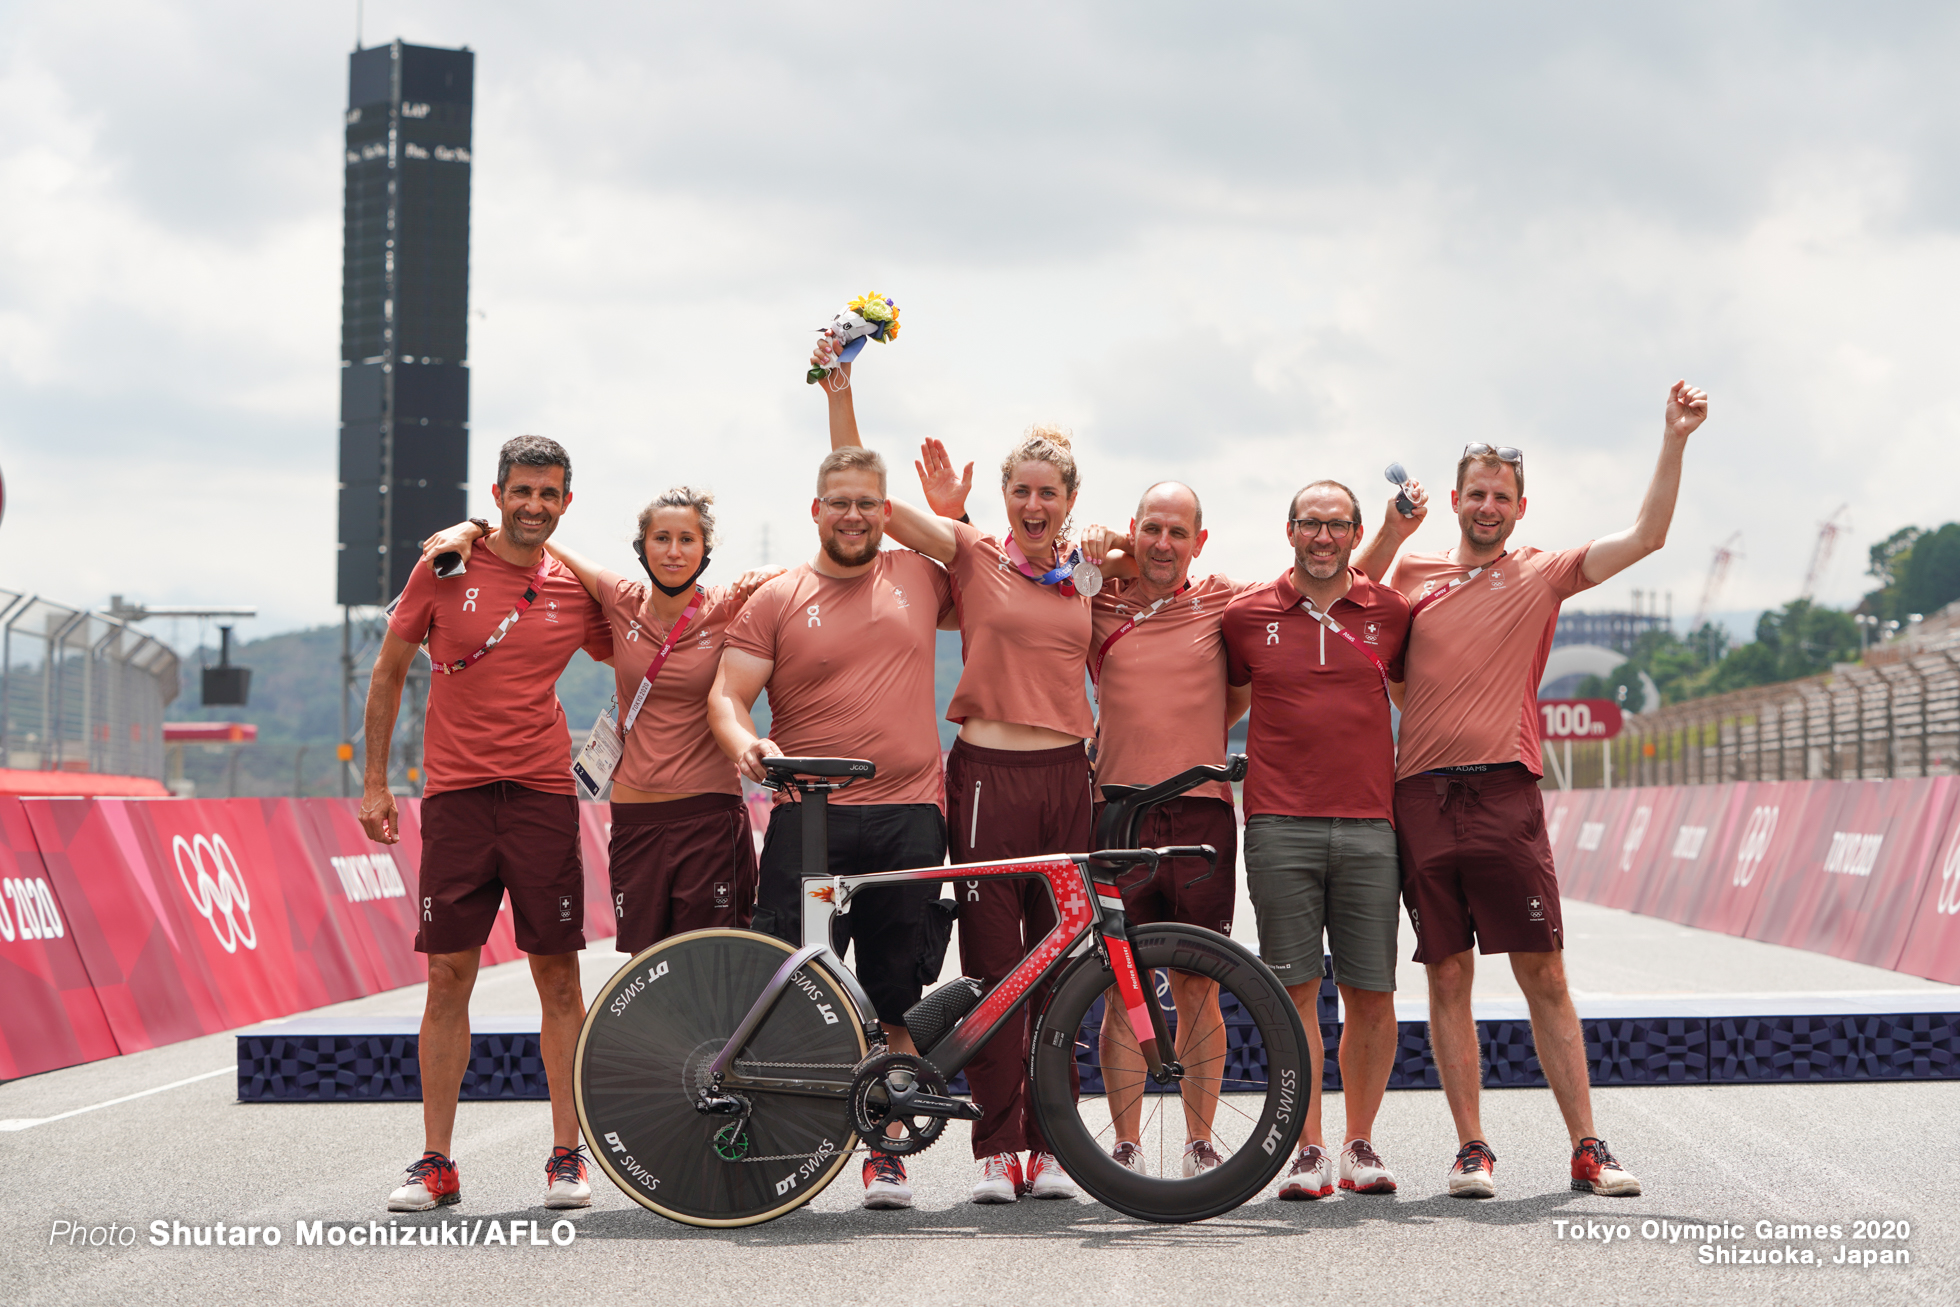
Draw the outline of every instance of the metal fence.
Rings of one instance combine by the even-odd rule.
[[[1960,644],[1912,651],[1874,650],[1863,664],[1842,666],[1824,675],[1676,704],[1628,718],[1622,736],[1608,743],[1574,745],[1572,786],[1584,788],[1605,784],[1610,751],[1610,784],[1643,785],[1693,784],[1743,780],[1847,779],[1950,775],[1960,768]]]
[[[180,692],[179,658],[170,648],[126,623],[103,614],[74,609],[34,596],[0,589],[0,761],[14,769],[85,771],[162,778],[164,771],[162,728],[166,708]]]

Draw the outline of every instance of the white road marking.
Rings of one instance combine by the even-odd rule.
[[[128,1102],[133,1100],[223,1075],[236,1073],[236,1065],[231,1065],[192,1077],[44,1118],[0,1119],[0,1132],[20,1131],[82,1114]]]

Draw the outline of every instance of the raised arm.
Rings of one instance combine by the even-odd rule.
[[[956,553],[957,539],[948,521],[894,497],[890,497],[891,513],[885,531],[900,544],[950,566]],[[831,449],[863,447],[854,410],[853,389],[849,384],[834,391],[828,384],[821,387],[827,399]],[[828,364],[830,341],[821,339],[812,358],[812,365]],[[839,368],[848,383],[850,377],[851,364],[845,363]]]
[[[1670,390],[1666,408],[1662,448],[1658,463],[1633,527],[1593,541],[1581,568],[1587,581],[1597,585],[1664,546],[1677,500],[1685,448],[1691,435],[1707,416],[1707,393],[1678,380]]]
[[[1413,514],[1405,517],[1396,505],[1401,491],[1389,497],[1384,519],[1380,528],[1365,544],[1353,564],[1373,581],[1379,582],[1384,579],[1402,545],[1422,524],[1428,513],[1428,494],[1419,481],[1407,482],[1407,492],[1413,506]]]
[[[547,540],[545,547],[552,556],[573,572],[587,593],[596,601],[601,600],[600,581],[601,567],[584,556],[553,540]]]
[[[772,740],[757,736],[752,713],[753,704],[766,686],[773,669],[773,662],[738,649],[725,648],[708,700],[709,723],[718,745],[738,766],[743,775],[760,784],[767,778],[760,764],[761,757],[782,756],[782,751]]]

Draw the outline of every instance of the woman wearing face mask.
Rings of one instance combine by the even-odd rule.
[[[725,629],[754,589],[782,568],[746,573],[732,587],[700,584],[715,542],[713,495],[681,485],[658,496],[640,512],[633,545],[649,580],[635,580],[602,567],[554,541],[547,546],[603,608],[613,630],[615,676],[623,751],[613,774],[609,868],[619,951],[635,954],[670,935],[710,927],[749,926],[755,902],[758,864],[736,767],[718,747],[708,727],[706,700],[718,666]],[[464,523],[424,542],[424,558],[468,547],[480,528]]]
[[[1093,835],[1091,772],[1083,741],[1094,732],[1083,676],[1091,637],[1090,599],[1074,586],[1066,528],[1080,484],[1067,434],[1037,426],[1010,451],[1000,467],[1009,532],[998,539],[959,519],[971,475],[955,477],[939,443],[930,441],[918,466],[933,512],[893,500],[888,535],[945,565],[954,579],[964,654],[964,669],[947,715],[961,727],[946,766],[947,816],[955,864],[1088,850]],[[1041,1008],[1038,992],[1002,1026],[965,1069],[975,1100],[987,1110],[972,1132],[974,1153],[981,1165],[973,1202],[1013,1202],[1022,1191],[1036,1198],[1073,1198],[1079,1193],[1040,1135],[1027,1094],[1028,1013]],[[991,988],[1056,924],[1055,911],[1042,881],[988,879],[956,882],[962,970]],[[832,448],[859,444],[847,365],[842,386],[826,385]],[[820,341],[812,366],[831,366],[831,345]],[[1024,1176],[1017,1153],[1031,1154]]]

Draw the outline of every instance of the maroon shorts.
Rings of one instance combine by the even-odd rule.
[[[739,795],[712,793],[661,803],[612,803],[609,861],[618,950],[634,954],[673,934],[714,927],[749,927],[753,915],[757,881],[755,846],[746,808]]]
[[[980,748],[957,739],[946,761],[947,815],[954,863],[1088,852],[1093,831],[1090,762],[1080,745],[1024,752]],[[1059,921],[1046,883],[1038,879],[991,878],[953,882],[959,905],[958,932],[962,972],[990,989],[1008,974]],[[972,1129],[975,1158],[1011,1151],[1051,1151],[1040,1135],[1027,1094],[1030,1015],[1046,1002],[1047,988],[1039,985],[978,1051],[965,1070],[974,1100],[987,1110]]]
[[[1396,782],[1394,806],[1403,879],[1402,894],[1418,941],[1414,961],[1432,965],[1471,948],[1473,941],[1482,953],[1545,952],[1563,949],[1559,894],[1537,777],[1518,764],[1479,773],[1419,774]]]
[[[507,890],[509,896],[517,946],[528,954],[555,955],[583,949],[584,892],[577,801],[572,794],[548,794],[509,780],[427,796],[421,806],[420,928],[415,941],[416,951],[433,954],[463,952],[486,943]]]
[[[1153,877],[1136,868],[1121,878],[1126,913],[1134,926],[1181,922],[1229,934],[1235,914],[1238,827],[1232,804],[1215,798],[1181,797],[1149,810],[1138,832],[1143,847],[1209,844],[1219,850],[1216,871],[1201,858],[1180,858],[1163,861]],[[1106,803],[1096,803],[1096,819],[1099,826]]]

